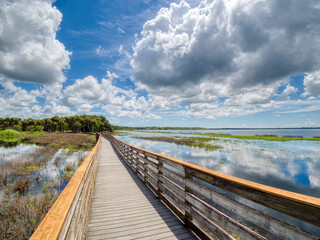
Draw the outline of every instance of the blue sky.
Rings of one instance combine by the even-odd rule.
[[[29,0],[13,1],[5,0],[0,3],[2,14],[0,20],[0,117],[6,117],[37,118],[86,114],[105,115],[112,124],[131,126],[174,126],[223,128],[228,127],[320,127],[320,5],[318,1],[303,3],[298,0],[280,2],[273,0],[237,1],[218,0],[190,1],[133,1],[128,0],[102,1],[40,0]]]

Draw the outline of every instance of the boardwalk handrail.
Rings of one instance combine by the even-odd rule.
[[[86,234],[90,208],[93,194],[94,184],[96,172],[97,160],[101,138],[100,136],[95,146],[80,166],[58,198],[55,202],[33,234],[30,239],[32,240],[59,239],[84,239]]]
[[[139,148],[124,142],[109,134],[103,135],[111,141],[120,155],[147,185],[186,225],[203,239],[211,239],[215,237],[222,239],[234,239],[234,237],[241,239],[266,239],[265,237],[247,227],[246,225],[254,226],[271,236],[282,239],[318,239],[317,237],[303,231],[240,202],[219,193],[216,189],[225,190],[230,193],[296,218],[319,227],[320,223],[320,199],[268,186],[221,173],[163,155]],[[221,212],[216,208],[227,210],[230,216],[234,216],[244,220],[243,224]]]

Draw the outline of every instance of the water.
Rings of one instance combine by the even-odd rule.
[[[207,151],[201,148],[178,145],[174,143],[161,142],[139,139],[134,136],[153,137],[151,136],[173,137],[177,136],[181,137],[196,136],[198,135],[179,134],[180,130],[173,134],[167,133],[133,132],[125,132],[117,136],[121,140],[135,146],[168,156],[188,162],[222,173],[270,186],[315,197],[320,197],[320,142],[316,141],[292,141],[282,142],[278,141],[250,140],[230,138],[219,138],[208,143],[213,145],[217,145],[222,148],[214,151]],[[269,209],[243,199],[243,202],[274,217],[287,221],[307,231],[320,236],[320,229]],[[291,136],[298,136],[308,137],[314,134],[308,133],[294,132],[289,129]],[[288,132],[284,132],[280,129],[279,132],[268,132],[269,135],[285,136],[289,135]],[[251,130],[250,135],[266,135],[258,131],[256,133]],[[205,133],[202,131],[182,131],[186,133]],[[237,135],[244,135],[236,132]]]
[[[87,156],[89,152],[81,151],[69,153],[68,149],[60,149],[53,154],[42,166],[33,171],[27,171],[17,174],[14,169],[20,169],[24,167],[23,163],[31,160],[35,164],[43,158],[44,153],[41,151],[45,147],[32,144],[22,144],[20,143],[15,146],[4,144],[0,147],[0,166],[1,176],[8,172],[8,184],[14,184],[15,181],[23,177],[30,178],[30,188],[24,193],[28,195],[37,195],[42,193],[44,185],[53,184],[58,192],[61,192],[68,182],[70,180],[62,177],[66,166],[74,166],[76,171],[78,160],[83,159]],[[0,199],[4,198],[4,185],[0,189]],[[34,179],[37,175],[41,178],[37,181]]]
[[[320,142],[310,141],[291,141],[285,142],[256,140],[244,140],[229,138],[220,138],[209,143],[223,147],[214,151],[207,151],[203,149],[195,147],[176,145],[175,143],[159,142],[134,138],[135,135],[140,133],[134,135],[126,136],[118,136],[118,138],[133,145],[191,163],[226,174],[267,185],[320,198],[320,177],[318,173],[320,172]],[[161,134],[161,136],[173,137],[178,134]],[[141,134],[151,136],[151,133],[145,133]]]
[[[300,136],[306,138],[316,137],[320,137],[320,129],[213,129],[209,130],[155,130],[158,132],[165,132],[186,133],[201,133],[222,134],[227,134],[243,136],[267,135],[274,135],[282,137],[285,136]]]

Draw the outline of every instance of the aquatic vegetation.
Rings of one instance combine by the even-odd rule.
[[[33,135],[29,141],[27,142],[37,144],[44,145],[57,148],[66,148],[72,151],[77,151],[81,150],[86,151],[91,150],[95,144],[95,137],[96,136],[87,134],[79,133],[44,133],[44,135]]]
[[[12,191],[18,192],[20,194],[26,193],[24,192],[30,188],[30,179],[28,178],[23,177],[23,178],[18,179],[20,180],[15,181],[12,189],[14,190]]]
[[[57,167],[60,165],[61,161],[62,160],[60,156],[58,156],[54,159],[53,164]]]
[[[0,239],[28,239],[41,221],[58,196],[83,160],[88,153],[95,144],[95,136],[86,134],[60,133],[42,133],[25,133],[21,138],[17,136],[18,141],[15,147],[9,146],[5,144],[1,144],[0,173]],[[62,173],[63,177],[59,177],[59,173]],[[69,148],[73,149],[70,152]]]
[[[77,167],[79,167],[83,162],[85,158],[83,157],[79,157],[79,158],[77,162]]]
[[[234,233],[232,233],[232,237],[238,240],[241,240],[239,236],[238,236]]]
[[[29,197],[10,198],[0,201],[0,215],[1,219],[0,230],[0,239],[28,239],[36,229],[38,225],[44,217],[47,212],[58,197],[58,193],[50,192],[45,194],[37,196]]]
[[[222,148],[221,146],[216,145],[206,144],[205,142],[213,141],[215,139],[210,138],[192,137],[185,138],[181,138],[175,139],[177,138],[163,137],[134,137],[137,138],[147,140],[174,143],[178,145],[182,145],[195,147],[202,148],[208,151],[213,151]]]
[[[76,167],[72,164],[68,164],[65,168],[65,171],[69,171],[70,172],[74,170],[75,168]]]
[[[39,171],[36,176],[34,178],[38,183],[40,179],[40,176]]]
[[[266,135],[248,136],[239,136],[235,135],[217,134],[206,134],[204,135],[218,138],[232,138],[241,139],[256,140],[275,141],[293,141],[291,140],[299,141],[303,140],[312,141],[320,141],[320,139],[316,138],[312,138],[294,137],[285,136],[287,137],[281,137],[270,135]]]
[[[303,140],[310,141],[320,141],[320,138],[316,137],[308,138],[304,138],[300,136],[285,136],[281,137],[273,135],[266,135],[246,136],[234,135],[226,134],[222,134],[202,133],[192,133],[178,132],[180,133],[175,132],[171,132],[153,131],[134,131],[137,132],[148,133],[167,134],[173,134],[192,135],[198,135],[210,137],[215,138],[230,138],[241,139],[256,140],[275,141],[299,141]]]
[[[73,175],[75,171],[75,167],[76,168],[75,164],[69,164],[61,171],[60,176],[63,179],[70,179]]]

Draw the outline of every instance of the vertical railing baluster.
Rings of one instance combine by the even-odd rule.
[[[186,209],[185,208],[185,212],[186,222],[185,222],[187,225],[189,220],[191,222],[193,219],[192,213],[191,213]],[[191,181],[193,180],[193,176],[190,173],[189,168],[185,167],[184,170],[185,168],[185,177],[186,179],[190,179]],[[185,194],[189,193],[192,194],[193,194],[193,190],[187,186],[186,187],[186,183],[184,189],[185,190]],[[191,208],[193,206],[187,199],[186,201],[186,196],[184,200],[186,205],[187,206]]]
[[[143,162],[144,171],[144,181],[146,184],[147,180],[147,176],[148,170],[147,166],[148,166],[147,160],[145,160],[146,159],[148,158],[145,153],[144,151],[144,163]]]
[[[157,181],[158,193],[158,198],[160,198],[161,200],[162,196],[162,192],[161,188],[163,183],[161,179],[163,175],[163,173],[161,169],[161,168],[163,165],[163,163],[158,156],[156,158],[158,162],[157,165],[158,174],[157,178],[158,177]]]

